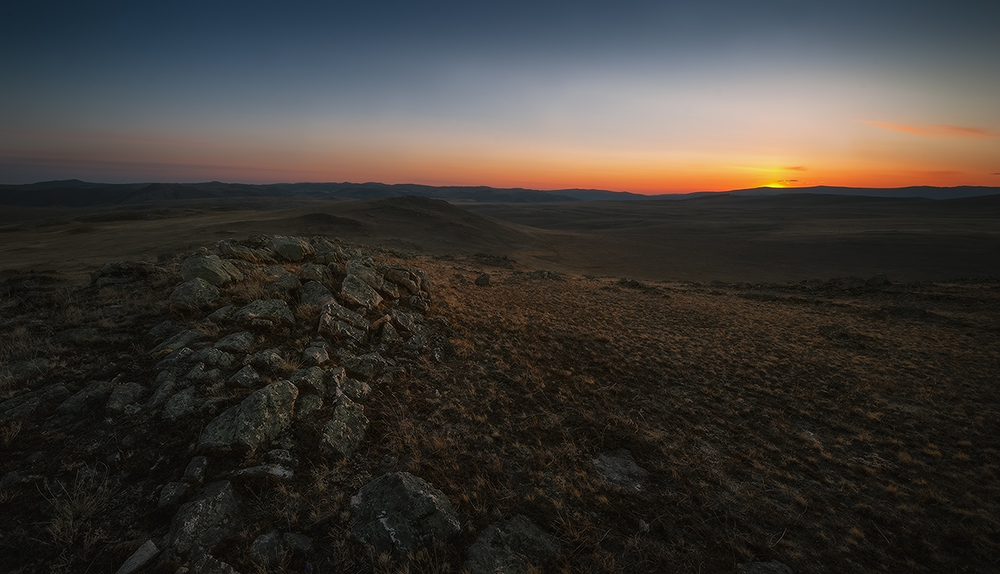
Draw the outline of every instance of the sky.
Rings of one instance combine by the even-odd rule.
[[[866,187],[1000,185],[1000,1],[723,0],[636,2],[503,1],[235,2],[136,2],[12,0],[0,4],[0,183],[25,183],[72,178],[110,183],[227,181],[253,183],[342,181],[562,189],[585,188],[652,193],[738,189],[762,186],[840,185]]]

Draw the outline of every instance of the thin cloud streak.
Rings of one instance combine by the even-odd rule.
[[[979,138],[986,137],[990,138],[1000,136],[1000,134],[983,129],[970,127],[946,125],[947,124],[925,125],[907,125],[876,121],[864,121],[865,124],[889,130],[897,131],[925,137],[966,137]]]

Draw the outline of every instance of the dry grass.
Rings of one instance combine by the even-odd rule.
[[[793,284],[751,289],[744,286],[654,282],[632,289],[613,278],[534,279],[506,268],[489,268],[493,286],[474,286],[482,262],[460,258],[387,261],[428,270],[434,286],[429,321],[438,331],[428,352],[399,361],[406,370],[375,388],[365,407],[370,423],[367,437],[348,461],[327,460],[316,446],[316,428],[297,422],[292,453],[301,461],[293,479],[240,482],[248,526],[216,554],[242,572],[264,571],[248,555],[255,536],[273,529],[312,536],[316,548],[308,555],[285,555],[274,572],[302,572],[307,562],[320,572],[461,572],[466,550],[487,525],[521,513],[559,539],[563,550],[545,572],[731,572],[738,562],[779,559],[798,573],[841,571],[994,571],[1000,552],[998,453],[1000,445],[994,378],[1000,370],[1000,287],[997,283],[907,284],[880,291]],[[157,487],[176,479],[191,457],[192,426],[94,418],[70,429],[9,428],[5,452],[11,464],[42,451],[33,490],[22,484],[0,497],[7,520],[0,546],[26,569],[113,570],[145,539],[164,535],[171,517],[155,510]],[[55,380],[89,381],[126,372],[126,380],[153,381],[155,360],[113,336],[121,332],[138,341],[166,315],[162,304],[174,284],[166,280],[142,292],[125,287],[81,288],[56,297],[13,290],[19,301],[4,300],[2,319],[12,334],[4,361],[32,359],[33,348],[44,348]],[[456,539],[400,559],[372,555],[352,538],[350,497],[382,472],[411,471],[444,491],[458,508],[463,527]],[[296,309],[297,325],[289,331],[260,333],[256,348],[280,347],[285,360],[278,374],[297,369],[301,350],[316,335],[315,309]],[[598,454],[626,448],[651,477],[639,492],[607,484],[591,462]],[[246,283],[223,288],[223,303],[242,304],[264,292],[266,281],[252,275]],[[259,452],[242,459],[212,455],[212,472],[258,463]],[[58,342],[61,330],[71,327],[96,328],[95,338],[76,343]],[[41,539],[54,556],[46,561],[22,549]],[[250,391],[219,387],[217,395],[232,404]],[[913,307],[928,311],[915,319],[892,310]],[[38,320],[52,321],[52,329],[40,332],[28,328]],[[100,462],[120,453],[122,460],[106,472]],[[37,506],[43,501],[53,511],[38,523]]]

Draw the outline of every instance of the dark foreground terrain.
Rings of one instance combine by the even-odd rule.
[[[995,572],[1000,560],[999,404],[995,385],[1000,366],[1000,282],[974,270],[945,279],[869,275],[799,281],[659,280],[655,273],[612,274],[569,269],[565,252],[551,267],[540,255],[561,232],[516,224],[484,219],[435,201],[403,199],[308,214],[292,206],[226,211],[201,204],[135,212],[78,212],[10,223],[4,253],[48,258],[38,266],[9,263],[0,291],[0,513],[0,554],[8,571],[116,572],[132,555],[153,552],[138,572],[412,572],[556,571],[567,572],[750,572],[768,562],[778,572],[860,571]],[[412,547],[406,541],[392,511],[374,507],[373,481],[412,475],[433,486],[419,500],[436,502],[410,516]],[[178,288],[206,280],[191,268],[214,253],[238,271],[196,296]],[[301,253],[275,250],[271,232],[306,235]],[[977,247],[991,231],[973,220],[967,240]],[[151,261],[104,266],[145,253]],[[546,219],[549,229],[570,216],[558,213]],[[941,232],[961,238],[959,221]]]

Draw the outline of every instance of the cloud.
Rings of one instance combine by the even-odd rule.
[[[984,129],[971,127],[955,126],[943,124],[929,125],[907,125],[876,121],[864,121],[865,124],[885,129],[896,131],[927,137],[998,137],[1000,134]]]
[[[793,166],[789,167],[785,167],[781,169],[791,171],[805,171],[808,169],[804,166]]]

